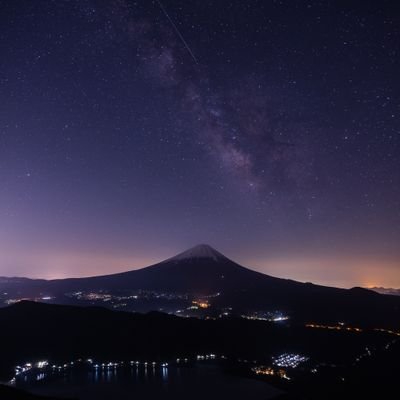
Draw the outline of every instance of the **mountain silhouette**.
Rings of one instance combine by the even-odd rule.
[[[136,290],[155,291],[162,293],[179,293],[194,296],[211,296],[213,306],[220,309],[230,307],[238,313],[263,310],[279,310],[293,317],[308,321],[316,320],[324,322],[335,323],[339,321],[370,326],[400,328],[400,297],[381,295],[371,290],[360,288],[342,289],[311,284],[273,277],[244,267],[231,260],[207,244],[201,244],[154,265],[144,268],[115,274],[83,278],[76,278],[52,280],[33,280],[17,278],[0,278],[0,288],[16,293],[20,297],[46,294],[60,299],[65,293],[83,291],[127,292]],[[63,302],[68,301],[63,297]]]

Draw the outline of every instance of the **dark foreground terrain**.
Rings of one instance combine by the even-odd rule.
[[[0,385],[0,399],[3,400],[60,400],[53,397],[46,397],[34,395],[22,390],[20,390],[4,385]]]
[[[177,317],[155,312],[147,314],[118,312],[96,307],[80,307],[53,305],[29,302],[22,302],[0,310],[0,340],[2,344],[1,373],[4,380],[13,377],[15,365],[44,360],[58,364],[73,360],[90,358],[101,361],[112,360],[153,360],[159,362],[180,357],[195,359],[196,355],[213,353],[225,357],[223,366],[229,373],[266,380],[295,398],[339,398],[347,393],[363,393],[365,398],[373,393],[382,393],[395,386],[400,354],[398,336],[392,333],[369,330],[343,330],[308,327],[298,323],[278,323],[234,318],[210,320]],[[255,375],[251,368],[258,365],[270,365],[272,357],[286,353],[306,355],[307,361],[298,367],[286,369],[291,381],[274,377]]]

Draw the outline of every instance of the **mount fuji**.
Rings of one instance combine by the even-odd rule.
[[[207,244],[200,244],[175,256],[148,267],[116,274],[83,278],[76,278],[52,280],[33,280],[22,278],[0,278],[0,291],[19,298],[35,298],[52,297],[55,302],[70,303],[67,293],[94,292],[117,294],[139,291],[156,293],[156,297],[166,297],[179,294],[191,299],[198,297],[212,298],[212,306],[218,309],[230,308],[240,313],[244,311],[279,310],[302,320],[314,320],[332,322],[342,321],[369,325],[399,327],[400,315],[400,298],[395,296],[381,295],[373,291],[361,288],[343,289],[328,287],[273,277],[244,267],[231,260]],[[143,310],[160,309],[149,305]]]

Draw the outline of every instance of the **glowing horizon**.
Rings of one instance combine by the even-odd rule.
[[[262,260],[251,257],[234,257],[227,254],[223,254],[245,267],[265,274],[284,279],[290,279],[302,282],[309,282],[326,286],[349,288],[356,286],[368,288],[376,287],[395,288],[400,288],[400,278],[397,272],[398,264],[394,261],[386,260],[382,263],[366,258],[362,260],[347,256],[322,258],[309,256],[301,258],[294,256],[290,258],[274,257]],[[20,264],[29,263],[37,272],[24,273],[23,268],[19,269],[11,268],[8,273],[4,266],[5,260],[0,257],[0,276],[9,277],[24,277],[34,279],[58,279],[87,277],[112,274],[145,268],[163,261],[187,249],[180,249],[174,253],[163,251],[152,257],[129,255],[119,257],[114,254],[66,253],[37,253],[26,258],[20,257]],[[14,255],[14,260],[18,257]]]

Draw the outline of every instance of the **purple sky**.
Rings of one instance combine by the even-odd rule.
[[[171,256],[198,243],[208,243],[241,264],[277,276],[346,287],[357,285],[400,287],[400,185],[399,33],[400,13],[395,3],[367,1],[342,4],[294,1],[163,1],[164,13],[158,3],[122,0],[62,1],[0,1],[0,5],[0,274],[49,278],[103,274],[145,266]]]

